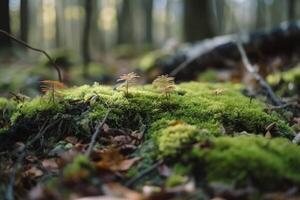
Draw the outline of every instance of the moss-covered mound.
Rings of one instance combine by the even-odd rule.
[[[14,101],[10,101],[4,98],[0,98],[0,133],[6,130],[11,126],[10,119],[11,116],[14,111],[15,111],[16,107],[16,103]]]
[[[128,93],[116,90],[107,86],[102,86],[96,83],[92,86],[87,85],[61,90],[15,105],[9,115],[9,131],[6,135],[13,133],[19,135],[24,133],[31,134],[35,133],[41,125],[54,121],[50,130],[57,135],[74,135],[90,138],[97,122],[102,120],[109,110],[111,110],[106,121],[107,126],[124,130],[141,130],[141,126],[146,128],[144,140],[137,151],[131,155],[144,157],[143,161],[131,169],[125,177],[131,178],[147,165],[153,163],[158,159],[163,159],[170,167],[181,165],[189,168],[183,173],[175,174],[167,179],[165,185],[172,186],[177,184],[173,182],[183,182],[187,176],[194,176],[197,180],[210,182],[217,181],[233,184],[241,187],[251,183],[260,188],[269,189],[279,188],[290,184],[299,185],[300,181],[300,174],[296,171],[300,164],[300,151],[296,145],[291,144],[287,138],[294,136],[288,125],[275,113],[271,113],[262,102],[243,96],[240,92],[241,86],[228,84],[208,84],[192,82],[177,85],[176,91],[169,95],[160,94],[150,85],[134,87],[130,87]],[[274,122],[276,127],[271,130],[272,138],[280,137],[277,139],[268,139],[264,138],[267,126]],[[10,104],[4,104],[0,109],[6,109]],[[26,139],[27,135],[21,139]]]
[[[237,137],[224,137],[212,138],[203,141],[207,145],[194,145],[192,152],[190,154],[192,159],[197,161],[195,166],[196,170],[203,171],[208,182],[214,181],[223,182],[240,186],[245,186],[248,184],[252,184],[259,188],[266,190],[275,189],[283,189],[292,184],[300,185],[300,174],[298,169],[300,165],[300,150],[298,146],[283,138],[267,139],[260,136],[239,136]]]
[[[79,115],[84,114],[85,119],[91,121],[99,120],[103,118],[108,109],[112,110],[107,121],[111,126],[138,129],[141,123],[146,124],[149,128],[150,133],[156,132],[161,129],[167,127],[172,120],[180,120],[201,129],[206,129],[213,135],[234,134],[232,133],[245,131],[249,133],[264,134],[266,126],[273,122],[277,123],[278,129],[278,135],[290,136],[291,132],[287,125],[274,113],[267,113],[264,104],[255,100],[251,100],[243,95],[239,92],[240,86],[236,85],[222,84],[202,84],[194,82],[194,83],[179,84],[176,91],[168,97],[158,93],[150,86],[130,88],[127,96],[121,91],[114,90],[110,87],[94,84],[92,87],[87,85],[68,89],[61,91],[53,101],[46,96],[37,98],[19,104],[17,109],[12,116],[12,121],[17,123],[18,119],[31,118],[39,118],[41,114],[47,112],[48,115],[60,113],[65,113],[71,115],[79,112],[71,112],[79,104],[86,104],[88,107],[84,113],[79,113]]]

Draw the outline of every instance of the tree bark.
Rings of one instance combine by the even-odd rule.
[[[92,9],[92,0],[86,0],[85,3],[85,19],[83,31],[82,40],[82,50],[83,68],[83,76],[86,77],[88,76],[88,68],[90,60],[91,60],[90,55],[90,48],[89,41],[91,25]]]
[[[144,0],[143,3],[144,8],[145,22],[145,41],[146,43],[151,44],[153,40],[152,31],[153,26],[152,23],[152,18],[153,4],[153,0]]]
[[[25,42],[28,42],[28,15],[29,11],[28,4],[28,0],[21,0],[20,5],[20,39]]]
[[[133,43],[134,40],[133,35],[133,15],[132,8],[131,4],[134,3],[132,0],[123,0],[120,10],[118,13],[118,35],[117,42],[118,44]]]
[[[288,0],[288,20],[291,21],[295,20],[296,19],[296,15],[295,11],[296,1],[294,0]]]
[[[188,42],[193,42],[206,38],[211,37],[213,36],[213,32],[212,28],[210,24],[209,5],[209,0],[185,0],[184,3],[184,28],[185,40]]]
[[[9,33],[11,32],[10,27],[9,7],[9,0],[0,0],[0,29],[5,31]],[[11,46],[11,40],[7,37],[3,35],[0,35],[0,48],[7,48]]]

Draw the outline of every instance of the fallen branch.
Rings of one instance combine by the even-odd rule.
[[[18,43],[26,47],[27,48],[37,52],[39,52],[45,55],[50,62],[52,64],[56,71],[57,72],[59,81],[62,82],[63,80],[62,81],[62,76],[61,71],[59,67],[47,52],[41,49],[36,48],[31,46],[23,41],[18,39],[12,35],[5,31],[0,29],[0,33],[8,37]]]
[[[163,160],[160,160],[158,161],[148,168],[141,172],[136,176],[131,179],[125,183],[126,188],[127,187],[130,187],[139,180],[150,173],[154,170],[160,165],[163,163]]]
[[[234,35],[227,35],[223,36],[219,36],[211,39],[207,39],[200,42],[193,47],[190,48],[185,51],[185,55],[187,56],[187,59],[173,70],[170,72],[170,76],[176,77],[179,72],[180,72],[187,67],[189,67],[192,62],[197,61],[203,56],[207,55],[210,52],[214,52],[214,50],[220,46],[224,46],[223,45],[232,43],[234,40]]]
[[[240,53],[243,64],[247,71],[254,77],[261,87],[263,89],[266,91],[268,99],[272,102],[273,105],[277,106],[281,106],[283,105],[282,101],[278,98],[269,85],[259,74],[254,67],[250,62],[242,45],[239,39],[236,43],[238,49]]]
[[[97,126],[95,131],[92,136],[91,140],[89,144],[89,146],[86,152],[85,151],[85,155],[89,157],[91,153],[97,138],[101,130],[101,129],[105,123],[109,114],[111,110],[112,109],[108,109],[108,112],[107,110],[106,114],[100,124]]]

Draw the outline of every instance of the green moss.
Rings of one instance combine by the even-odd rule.
[[[205,71],[198,76],[198,81],[207,82],[217,82],[218,78],[218,74],[217,74],[216,70],[207,70]]]
[[[0,110],[4,111],[5,110],[10,110],[10,111],[15,109],[16,105],[16,102],[15,101],[4,98],[1,98],[0,96]]]
[[[180,175],[176,174],[172,175],[167,179],[165,184],[167,188],[175,187],[176,186],[181,185],[186,182],[187,182],[188,178],[185,176]]]
[[[4,98],[0,98],[0,133],[8,129],[11,124],[10,118],[13,112],[15,111],[17,104],[15,101],[6,99]]]
[[[291,131],[286,124],[275,115],[264,112],[265,105],[257,101],[251,101],[239,92],[241,85],[219,84],[207,84],[193,82],[177,85],[177,92],[171,95],[169,99],[165,99],[162,95],[158,94],[151,86],[136,87],[131,89],[131,95],[126,98],[122,92],[114,91],[109,87],[96,84],[92,86],[84,86],[72,88],[65,91],[65,99],[77,99],[87,101],[91,101],[91,99],[97,99],[96,104],[94,100],[89,115],[92,120],[100,120],[105,114],[107,109],[111,107],[112,111],[108,118],[108,122],[112,125],[122,127],[139,128],[141,119],[145,123],[150,126],[149,133],[157,132],[160,129],[167,126],[168,121],[175,120],[181,120],[200,129],[207,129],[215,135],[221,134],[223,127],[230,133],[244,131],[257,134],[264,133],[265,126],[276,121],[283,135],[289,135]],[[217,95],[216,90],[219,91]]]
[[[65,106],[64,102],[54,101],[48,100],[50,99],[46,96],[42,97],[38,97],[32,100],[23,102],[23,103],[18,104],[18,106],[16,110],[16,112],[14,112],[11,118],[12,123],[13,122],[16,122],[19,117],[31,118],[38,115],[43,112],[46,111],[48,111],[52,113],[55,113],[63,110]]]
[[[75,180],[83,179],[88,177],[90,175],[91,171],[93,168],[93,166],[89,160],[89,158],[83,155],[79,155],[75,157],[72,163],[68,164],[64,169],[63,173],[64,175],[64,179],[68,181]]]
[[[281,79],[286,82],[294,82],[296,77],[299,77],[300,75],[300,66],[299,66],[285,72],[280,72],[272,74],[267,77],[268,82],[272,84],[278,84]]]
[[[158,131],[157,135],[156,135],[158,148],[161,153],[160,155],[166,156],[175,155],[175,154],[180,152],[180,151],[186,144],[190,144],[207,135],[209,135],[208,134],[207,130],[201,130],[203,131],[198,130],[196,126],[189,125],[181,122],[174,122],[172,123],[177,123],[159,131]]]
[[[287,185],[291,183],[299,185],[300,183],[300,174],[297,167],[300,165],[300,148],[286,139],[281,138],[271,139],[267,139],[260,136],[240,136],[238,137],[221,137],[210,139],[210,147],[206,148],[195,147],[190,155],[192,155],[193,159],[197,158],[196,168],[204,170],[208,181],[219,181],[232,184],[236,184],[240,186],[245,186],[249,181],[260,188],[269,189],[279,188]]]
[[[32,100],[19,104],[16,112],[12,115],[13,122],[20,116],[31,117],[35,116],[44,111],[51,110],[56,113],[64,110],[66,102],[70,100],[78,100],[90,104],[89,112],[86,115],[89,121],[94,121],[102,119],[106,113],[108,108],[112,109],[107,121],[110,126],[135,129],[139,129],[143,123],[149,126],[149,135],[159,132],[164,128],[168,127],[170,121],[175,120],[182,121],[190,125],[195,129],[201,130],[205,129],[212,135],[220,135],[224,134],[224,128],[229,133],[245,131],[250,133],[261,134],[265,133],[265,127],[275,121],[283,135],[289,135],[292,131],[287,125],[274,114],[269,114],[264,111],[265,107],[261,102],[255,100],[251,101],[240,93],[241,85],[221,84],[209,84],[192,82],[178,85],[177,90],[167,99],[158,93],[149,85],[132,88],[129,96],[125,97],[123,92],[119,92],[107,86],[102,86],[96,83],[92,86],[85,85],[80,87],[76,87],[63,90],[61,100],[52,102],[45,97],[39,97]]]
[[[272,85],[273,85],[275,89],[277,94],[280,96],[291,96],[299,94],[300,88],[300,66],[298,66],[296,67],[284,72],[280,72],[272,74],[267,77],[268,82]]]

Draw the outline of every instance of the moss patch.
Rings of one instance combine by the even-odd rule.
[[[55,113],[63,110],[65,106],[64,102],[58,101],[52,101],[48,98],[46,96],[44,97],[38,97],[30,101],[26,101],[22,103],[18,104],[18,106],[16,110],[13,114],[11,118],[12,123],[13,122],[16,122],[17,119],[21,117],[28,118],[36,117],[40,114],[46,111],[48,111],[51,113]]]
[[[9,100],[4,98],[0,98],[0,133],[6,130],[10,127],[11,123],[10,118],[12,114],[15,110],[17,105],[15,101]]]
[[[238,137],[221,137],[210,139],[210,147],[206,148],[194,147],[191,154],[194,159],[197,158],[197,162],[202,165],[195,165],[200,169],[204,170],[208,181],[220,181],[232,184],[236,184],[240,186],[244,186],[248,183],[252,183],[259,188],[268,189],[282,189],[292,183],[299,185],[300,183],[300,174],[298,168],[300,165],[300,148],[286,139],[281,138],[271,139],[267,139],[260,136],[240,136]]]
[[[223,84],[202,84],[194,82],[177,85],[177,91],[167,98],[157,92],[150,86],[131,88],[129,97],[125,97],[123,93],[113,90],[109,87],[103,86],[96,84],[92,86],[82,86],[69,89],[64,91],[64,98],[68,100],[82,100],[88,102],[92,102],[89,116],[91,120],[97,120],[102,118],[105,114],[107,109],[111,107],[112,111],[107,120],[111,125],[131,128],[135,129],[139,127],[141,121],[150,126],[149,133],[157,132],[160,129],[168,126],[168,122],[172,120],[180,120],[201,129],[208,129],[213,135],[221,135],[223,127],[230,133],[244,131],[259,134],[263,133],[266,126],[273,122],[277,122],[282,135],[290,135],[290,128],[274,114],[269,114],[264,111],[265,106],[261,103],[257,101],[252,101],[238,92],[241,86],[237,85]]]

